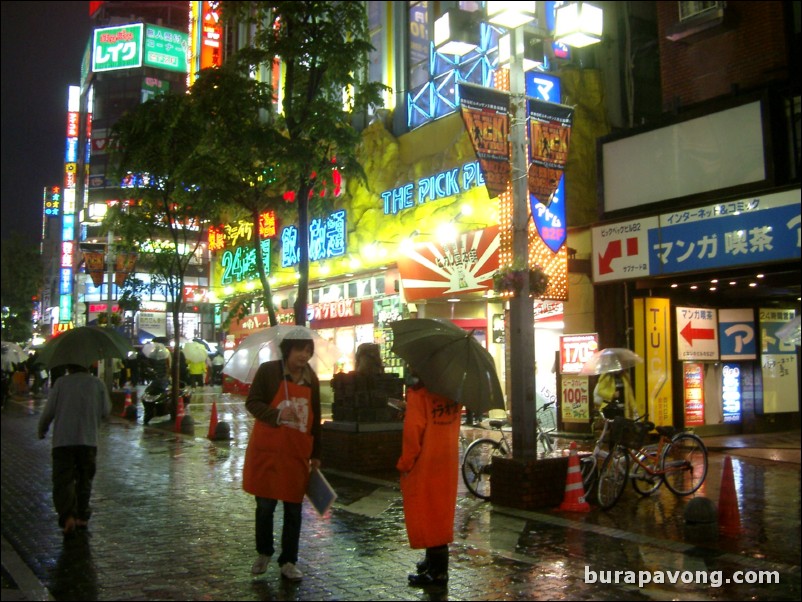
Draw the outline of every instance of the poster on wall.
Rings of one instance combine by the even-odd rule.
[[[794,319],[796,312],[792,309],[762,309],[758,310],[761,335],[761,351],[763,386],[762,413],[797,412],[799,408],[799,397],[797,383],[798,375],[796,345],[778,335],[779,330]],[[756,399],[756,409],[759,414],[762,406]]]
[[[562,379],[562,397],[561,414],[563,422],[587,423],[590,419],[589,394],[589,377],[577,375],[575,376],[564,376]]]
[[[488,194],[491,199],[497,197],[506,190],[510,179],[509,124],[509,94],[463,83],[459,86],[461,112],[462,118],[479,161]]]
[[[704,378],[704,367],[702,363],[694,362],[687,362],[683,364],[683,390],[684,412],[684,424],[686,427],[704,425],[705,421]]]

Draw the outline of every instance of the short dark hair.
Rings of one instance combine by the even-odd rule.
[[[311,339],[290,339],[288,338],[281,341],[279,345],[279,348],[281,352],[282,358],[286,362],[292,349],[302,349],[311,348],[311,354],[314,354],[314,341]]]

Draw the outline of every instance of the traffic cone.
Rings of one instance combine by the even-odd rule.
[[[218,423],[218,416],[216,407],[216,403],[214,400],[211,411],[211,416],[207,438],[211,440],[216,440],[216,431]]]
[[[133,405],[132,400],[132,395],[130,390],[126,390],[125,397],[124,406],[120,416],[123,417],[127,417],[128,412],[128,408]]]
[[[177,434],[181,432],[181,426],[185,413],[184,405],[183,396],[178,397],[177,405],[176,420],[174,430]]]
[[[566,488],[563,502],[562,502],[558,509],[562,511],[579,512],[588,512],[592,509],[585,499],[585,494],[582,481],[576,442],[572,440],[570,447],[569,461],[566,482]]]
[[[726,455],[724,463],[719,502],[718,509],[718,516],[719,530],[722,534],[735,536],[739,534],[741,530],[741,526],[737,495],[735,488],[731,457]]]

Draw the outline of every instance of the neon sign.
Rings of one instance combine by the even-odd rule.
[[[318,218],[311,221],[309,228],[309,261],[318,261],[346,254],[346,210],[340,210],[331,214],[328,218],[322,219]],[[281,239],[282,248],[281,253],[281,267],[288,267],[298,264],[300,260],[300,253],[298,245],[298,228],[294,226],[288,226],[282,230]]]
[[[415,183],[408,183],[380,194],[382,201],[385,215],[396,214],[415,205],[450,197],[469,190],[472,188],[485,185],[479,162],[475,161],[429,176],[421,178]]]

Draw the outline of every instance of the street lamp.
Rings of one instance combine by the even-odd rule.
[[[536,20],[536,2],[495,2],[487,1],[487,20],[509,30],[509,42],[500,43],[499,53],[500,59],[509,57],[510,77],[510,134],[512,214],[511,225],[511,245],[513,258],[529,262],[529,219],[528,156],[526,142],[526,121],[527,117],[524,70],[542,62],[544,32],[528,29],[528,24]],[[529,278],[524,278],[521,291],[509,299],[509,345],[510,401],[514,460],[528,461],[537,459],[536,425],[534,330],[534,304],[530,296]],[[599,15],[592,6],[585,4],[566,11],[564,17],[577,15],[579,24],[571,28],[563,23],[566,33],[575,33],[593,22],[590,33],[597,32],[600,39],[601,29],[592,18]],[[587,44],[592,37],[575,35],[564,40],[568,44],[576,43]],[[532,52],[539,45],[539,52]]]

